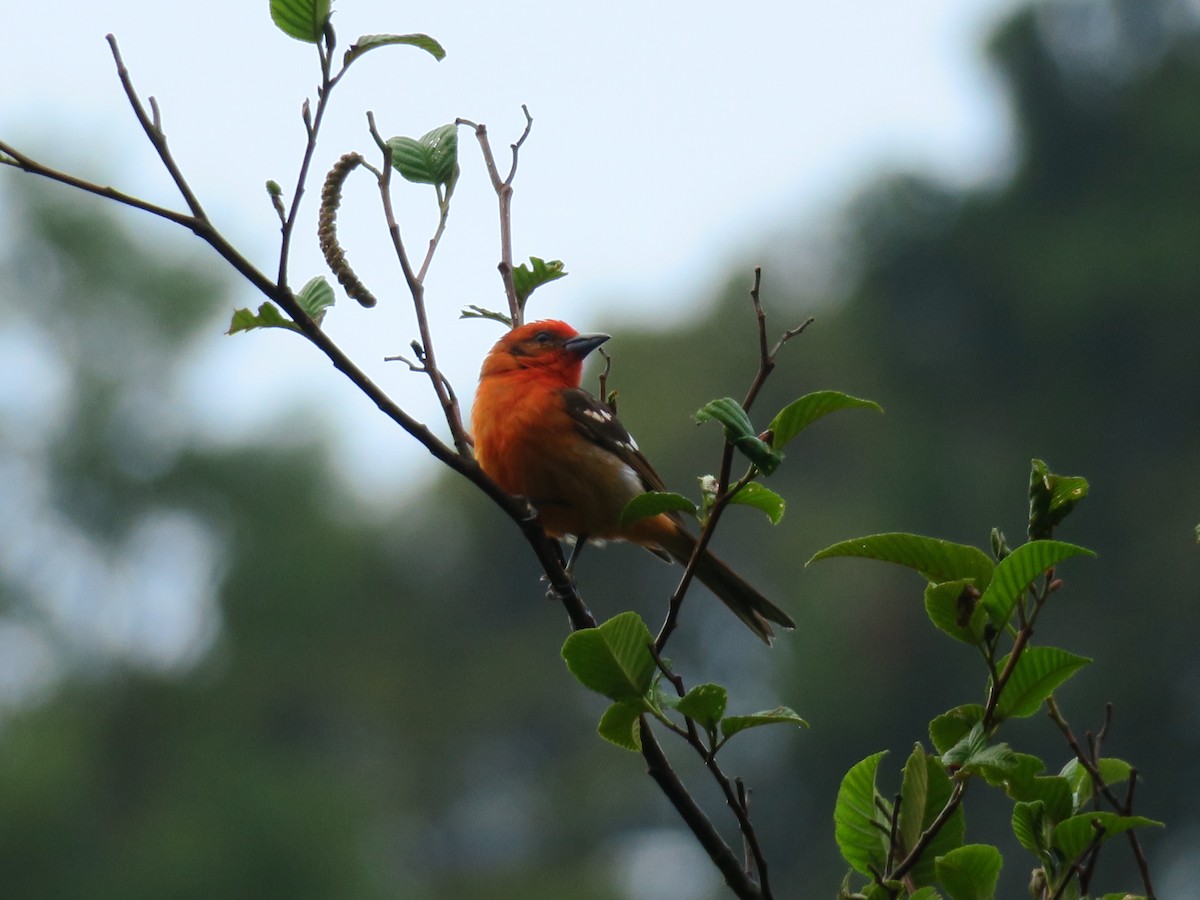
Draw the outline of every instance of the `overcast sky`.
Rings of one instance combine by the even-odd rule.
[[[596,6],[521,0],[505,3],[445,3],[336,0],[334,22],[342,48],[366,32],[427,32],[447,48],[444,62],[408,47],[383,48],[361,59],[337,90],[314,162],[309,198],[314,204],[325,169],[345,150],[374,151],[364,123],[370,108],[385,135],[417,135],[460,116],[487,124],[501,159],[523,126],[522,103],[536,120],[517,175],[514,220],[516,257],[562,258],[571,276],[536,295],[530,314],[566,318],[582,329],[618,332],[632,317],[678,318],[772,231],[815,226],[873,175],[896,168],[919,169],[962,184],[997,176],[1007,161],[1011,138],[1002,91],[979,50],[991,29],[1018,5],[1014,0],[860,0],[856,2],[637,3],[620,0]],[[292,190],[304,138],[298,110],[318,80],[314,48],[280,34],[270,21],[267,0],[215,0],[201,6],[135,0],[89,3],[4,1],[7,37],[0,61],[0,135],[51,161],[168,205],[180,205],[122,94],[103,35],[114,32],[139,92],[157,97],[175,156],[217,225],[266,271],[272,271],[279,227],[262,186],[269,177]],[[283,332],[223,337],[215,324],[179,390],[200,413],[200,430],[213,439],[236,438],[282,397],[313,396],[340,435],[342,466],[361,472],[360,485],[406,479],[412,452],[403,437],[301,341]],[[468,302],[501,308],[495,204],[472,135],[460,131],[462,174],[445,239],[427,283],[443,360],[460,394],[469,399],[482,353],[498,334],[495,326],[455,318]],[[415,332],[368,177],[351,183],[340,222],[349,257],[383,301],[369,313],[348,302],[332,311],[326,326],[397,398],[431,421],[437,416],[424,382],[381,357],[404,351]],[[422,249],[435,220],[431,188],[407,185],[399,199],[408,244]],[[292,285],[322,271],[311,202],[293,256]],[[156,237],[171,233],[171,226],[129,212],[131,227]],[[243,288],[231,306],[261,302]]]

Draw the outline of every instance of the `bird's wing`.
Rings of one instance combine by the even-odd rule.
[[[567,389],[562,392],[567,413],[574,421],[581,434],[617,457],[631,467],[643,482],[645,490],[663,492],[667,489],[662,479],[641,451],[628,431],[607,406],[582,389]]]

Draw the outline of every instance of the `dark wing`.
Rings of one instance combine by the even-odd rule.
[[[612,453],[632,468],[640,477],[647,491],[665,492],[668,488],[648,460],[641,452],[632,436],[609,408],[583,389],[567,389],[562,392],[567,413],[574,421],[579,430],[585,437]]]

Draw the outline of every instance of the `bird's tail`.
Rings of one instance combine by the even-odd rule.
[[[695,571],[696,577],[763,641],[770,645],[774,636],[771,622],[788,629],[795,628],[795,622],[788,614],[775,605],[716,556],[706,550],[698,561]],[[665,549],[680,565],[686,565],[695,547],[696,539],[683,529],[677,529]]]

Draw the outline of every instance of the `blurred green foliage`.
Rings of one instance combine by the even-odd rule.
[[[219,546],[213,642],[192,666],[149,665],[134,653],[103,656],[88,648],[0,553],[0,604],[4,625],[38,637],[53,660],[55,684],[0,722],[0,885],[5,896],[28,898],[292,897],[621,897],[633,846],[648,854],[678,824],[633,757],[599,741],[593,728],[604,703],[575,687],[557,654],[566,628],[514,528],[463,484],[446,480],[435,502],[415,504],[387,522],[352,522],[330,494],[320,446],[224,450],[172,445],[155,428],[154,386],[168,378],[185,344],[233,303],[210,267],[131,240],[102,206],[20,187],[5,183],[10,235],[0,297],[0,334],[45,334],[69,391],[38,445],[0,428],[5,473],[44,472],[46,507],[2,517],[5,544],[52,512],[79,539],[112,550],[156,509],[183,514]],[[790,705],[813,727],[747,737],[727,761],[757,791],[754,811],[780,896],[832,896],[841,875],[831,818],[839,781],[850,763],[887,746],[902,760],[937,711],[974,699],[975,659],[926,624],[920,583],[884,568],[834,563],[804,573],[811,551],[851,535],[903,529],[986,547],[990,526],[1022,532],[1030,458],[1088,477],[1092,494],[1059,535],[1097,550],[1100,559],[1076,567],[1038,628],[1046,640],[1097,660],[1060,698],[1077,731],[1101,725],[1105,700],[1117,709],[1106,748],[1140,767],[1139,811],[1167,822],[1168,833],[1147,839],[1152,868],[1161,881],[1172,863],[1169,836],[1200,828],[1197,715],[1200,566],[1193,531],[1200,507],[1200,116],[1200,47],[1195,19],[1170,2],[1044,3],[1018,14],[995,35],[990,50],[1010,89],[1020,148],[1011,174],[987,187],[962,189],[903,175],[867,188],[847,209],[855,278],[848,296],[787,348],[759,404],[760,417],[813,389],[836,388],[879,401],[887,416],[842,416],[789,445],[787,462],[770,481],[790,507],[779,530],[752,510],[730,510],[718,550],[797,618],[800,627],[768,654],[733,629],[727,612],[697,594],[672,645],[674,665],[691,680],[727,683],[740,709]],[[664,333],[613,328],[621,415],[674,489],[693,495],[694,477],[715,467],[719,432],[692,426],[690,412],[749,383],[757,359],[747,271],[734,273],[712,310]],[[674,572],[630,547],[585,554],[578,574],[588,601],[602,618],[631,607],[656,622]],[[766,272],[764,302],[779,330],[807,316],[800,291]],[[1007,822],[987,805],[967,808],[967,839],[1012,845]],[[1068,757],[1053,727],[1037,719],[1013,725],[1051,763]],[[41,546],[41,567],[71,571],[73,546]],[[1001,895],[1016,897],[1026,876],[1017,866],[1002,872]],[[1124,858],[1109,853],[1115,881],[1136,887]],[[697,793],[721,822],[722,804],[696,777]],[[707,871],[685,896],[717,883]],[[704,355],[705,365],[660,366]]]

